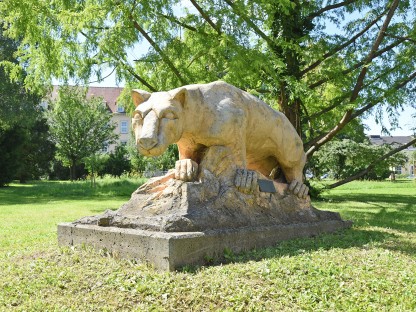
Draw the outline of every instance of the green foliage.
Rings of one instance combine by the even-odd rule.
[[[39,97],[34,95],[27,91],[22,83],[23,73],[13,81],[10,80],[9,74],[2,65],[1,67],[2,62],[9,62],[17,66],[18,61],[15,57],[16,51],[18,49],[19,43],[4,36],[2,25],[0,19],[0,129],[6,129],[19,124],[25,128],[30,128],[39,118],[39,109],[38,105],[40,101]]]
[[[379,157],[387,153],[392,147],[385,145],[379,146],[371,144],[367,142],[359,143],[349,139],[344,139],[337,141],[333,141],[326,145],[319,151],[316,154],[314,166],[310,168],[314,174],[314,176],[318,178],[325,174],[329,174],[329,177],[336,179],[344,179],[357,173],[366,168],[372,162]],[[378,163],[370,173],[363,177],[363,179],[373,179],[378,180],[387,178],[391,172],[390,167],[400,165],[406,162],[406,155],[402,153],[398,153],[384,161]]]
[[[130,156],[132,167],[133,170],[137,172],[142,174],[146,172],[152,173],[158,171],[165,171],[170,169],[175,168],[175,163],[179,158],[178,145],[174,144],[169,146],[167,150],[161,155],[156,157],[147,157],[139,154],[135,146],[133,145],[129,146],[128,149]]]
[[[101,79],[105,70],[114,70],[119,81],[124,80],[128,89],[135,87],[152,91],[170,89],[184,84],[208,82],[219,79],[224,80],[258,96],[274,107],[278,107],[288,117],[304,140],[308,157],[313,162],[313,154],[352,124],[348,131],[362,130],[361,117],[371,114],[380,122],[383,110],[387,112],[392,126],[397,125],[398,112],[405,105],[412,105],[415,96],[416,60],[416,25],[414,21],[415,1],[381,0],[344,1],[335,4],[324,1],[287,0],[283,1],[191,1],[187,8],[185,2],[176,0],[124,1],[119,2],[96,0],[85,1],[67,0],[63,1],[3,0],[0,4],[0,20],[4,25],[7,36],[22,40],[15,55],[19,58],[20,66],[7,60],[0,63],[16,80],[21,74],[20,68],[24,67],[28,74],[25,78],[25,85],[37,90],[54,77],[66,81],[70,78],[86,82],[92,77]],[[131,103],[126,89],[124,103]],[[142,54],[140,48],[148,48]]]
[[[64,166],[60,160],[55,157],[50,163],[51,169],[49,174],[48,177],[50,180],[70,180],[71,176],[70,175],[70,168],[66,166]],[[83,179],[88,175],[88,169],[84,168],[86,167],[86,165],[82,163],[78,165],[77,165],[75,170],[76,174],[75,178],[76,180]]]
[[[0,151],[1,149],[0,158],[0,187],[5,185],[12,181],[15,177],[16,173],[20,167],[20,161],[24,143],[27,140],[25,131],[18,126],[15,126],[6,130],[0,128]]]
[[[17,55],[29,74],[25,84],[35,87],[50,81],[51,77],[76,78],[86,81],[92,76],[102,77],[103,70],[114,69],[119,80],[123,79],[130,85],[152,90],[170,89],[188,83],[206,82],[222,79],[258,95],[273,105],[277,104],[303,119],[302,128],[306,140],[311,140],[334,128],[348,110],[358,111],[364,105],[375,104],[368,108],[386,106],[393,120],[396,110],[413,97],[413,79],[405,80],[413,75],[415,47],[412,43],[416,32],[413,20],[414,2],[400,1],[396,10],[390,1],[346,1],[334,7],[321,0],[313,2],[298,0],[271,2],[260,0],[252,1],[192,2],[188,9],[178,0],[127,1],[54,1],[52,6],[49,1],[19,0],[5,0],[0,3],[0,11],[8,37],[24,38]],[[387,25],[387,31],[381,34],[381,43],[376,48],[376,54],[369,57],[389,9],[394,17]],[[136,52],[140,45],[150,46],[143,56]],[[4,62],[9,71],[17,75],[18,67]],[[358,73],[365,69],[364,81],[357,82]],[[358,90],[359,96],[350,96]]]
[[[19,80],[11,82],[7,73],[4,68],[0,66],[0,160],[0,187],[17,178],[22,182],[29,179],[38,179],[40,176],[47,175],[49,168],[49,161],[53,158],[54,148],[53,144],[49,139],[49,134],[48,129],[39,106],[40,98],[27,91]],[[2,28],[0,31],[0,62],[6,61],[17,65],[17,61],[14,57],[18,43],[3,36]]]
[[[51,141],[48,127],[45,119],[41,118],[41,113],[37,111],[33,111],[34,115],[27,119],[23,119],[18,123],[19,117],[14,116],[12,124],[9,119],[4,122],[9,124],[4,128],[0,128],[0,150],[2,151],[0,157],[0,166],[1,178],[0,187],[14,179],[18,179],[22,182],[47,176],[50,171],[50,161],[54,158],[55,146]],[[17,109],[22,109],[19,104],[15,104]],[[4,119],[0,117],[0,122]]]
[[[103,148],[105,144],[112,143],[117,136],[113,131],[115,127],[111,122],[111,116],[101,98],[93,97],[90,99],[86,99],[86,90],[77,87],[61,86],[58,91],[58,97],[56,101],[50,103],[52,108],[47,113],[52,137],[57,147],[57,157],[62,160],[64,164],[71,168],[71,179],[73,180],[76,176],[75,171],[76,165],[88,157],[92,156]]]
[[[103,155],[98,154],[94,154],[92,155],[84,158],[83,161],[90,177],[92,186],[95,187],[96,185],[96,178],[98,174],[99,171],[104,167],[104,163],[106,159],[107,158]]]
[[[54,157],[55,153],[55,146],[50,138],[50,134],[46,119],[43,118],[36,121],[30,129],[28,129],[29,134],[19,154],[20,159],[20,167],[15,176],[22,182],[29,180],[38,179],[42,177],[47,177],[50,173],[50,167],[51,161]]]
[[[120,178],[120,176],[131,171],[131,163],[128,157],[128,152],[126,147],[121,145],[116,147],[114,151],[110,153],[105,159],[101,168],[99,171],[101,175],[108,174],[114,177]]]
[[[340,212],[343,218],[355,221],[353,228],[345,231],[283,242],[274,246],[237,254],[227,253],[229,264],[188,267],[188,271],[160,272],[139,261],[122,259],[103,250],[98,252],[87,246],[57,248],[56,223],[71,221],[87,215],[96,215],[109,208],[117,209],[139,185],[139,181],[130,179],[97,179],[97,188],[91,189],[87,182],[61,182],[41,181],[26,185],[13,184],[8,188],[0,189],[0,290],[0,310],[54,311],[262,311],[414,311],[416,306],[414,266],[415,262],[416,226],[415,183],[410,181],[382,182],[355,181],[324,194],[324,200],[312,203],[317,208]],[[206,258],[210,262],[216,264],[216,259]]]

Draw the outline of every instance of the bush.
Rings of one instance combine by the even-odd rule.
[[[22,153],[23,146],[26,140],[26,131],[17,125],[13,127],[6,130],[0,128],[0,187],[6,185],[12,181],[15,177],[16,173],[19,169],[21,165]]]
[[[64,166],[60,160],[54,159],[52,162],[51,169],[49,175],[49,179],[52,180],[70,180],[70,170],[68,166]],[[85,179],[88,173],[86,169],[84,164],[80,164],[76,166],[76,180]]]
[[[128,157],[128,152],[125,146],[117,146],[114,152],[111,152],[105,160],[104,160],[102,168],[99,171],[99,175],[102,176],[108,174],[115,177],[120,177],[123,173],[127,173],[131,171],[132,167],[131,163]]]
[[[353,175],[361,171],[367,167],[376,159],[387,153],[392,148],[387,145],[377,146],[366,142],[360,143],[347,139],[343,140],[333,141],[329,142],[319,150],[308,164],[310,172],[311,170],[314,176],[318,178],[324,175],[328,174],[330,178],[339,179],[344,179]],[[376,164],[373,170],[366,175],[361,179],[380,180],[390,177],[390,167],[397,165],[402,164],[407,160],[403,153],[399,153]]]
[[[147,171],[165,171],[174,168],[176,162],[179,158],[178,145],[174,144],[169,146],[167,150],[161,155],[156,157],[147,157],[139,154],[135,146],[131,145],[127,148],[129,153],[132,167],[132,171],[133,170],[141,174]]]

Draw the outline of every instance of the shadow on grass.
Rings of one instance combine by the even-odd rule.
[[[232,263],[245,263],[251,261],[259,261],[265,259],[279,258],[288,256],[292,257],[317,251],[324,251],[334,249],[347,249],[355,247],[366,249],[372,244],[377,243],[383,244],[384,242],[393,240],[398,237],[394,234],[378,231],[361,230],[353,227],[352,229],[343,230],[330,234],[324,234],[309,238],[299,238],[280,242],[277,246],[243,252],[235,254],[230,251],[224,251],[224,255],[216,259],[208,259],[204,266],[208,266]],[[187,266],[181,269],[183,272],[196,273],[200,268],[200,266]],[[416,254],[415,249],[412,253]],[[398,246],[394,245],[395,249]]]
[[[144,181],[120,180],[111,180],[99,184],[95,187],[91,186],[90,182],[86,181],[77,182],[41,181],[37,181],[29,184],[17,185],[13,185],[6,187],[0,189],[0,205],[40,204],[52,201],[79,200],[84,200],[92,198],[107,197],[119,197],[117,196],[129,197],[133,191],[137,189]]]

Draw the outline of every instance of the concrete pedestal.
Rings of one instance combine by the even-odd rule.
[[[58,241],[61,246],[68,246],[85,244],[92,246],[97,250],[104,249],[123,258],[132,258],[151,263],[156,269],[172,271],[186,265],[203,264],[209,258],[222,256],[226,248],[236,252],[274,245],[280,241],[302,237],[309,237],[350,227],[353,222],[338,220],[323,220],[318,222],[260,227],[249,227],[226,230],[215,230],[204,232],[162,232],[101,226],[88,224],[63,223],[58,225]]]

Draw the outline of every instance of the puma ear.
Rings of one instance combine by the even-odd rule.
[[[182,108],[185,104],[187,99],[188,94],[188,90],[185,88],[180,88],[176,89],[171,92],[172,98],[180,102],[182,106]]]
[[[131,93],[132,98],[135,106],[136,107],[149,99],[151,95],[152,94],[146,91],[137,89],[133,89]]]

